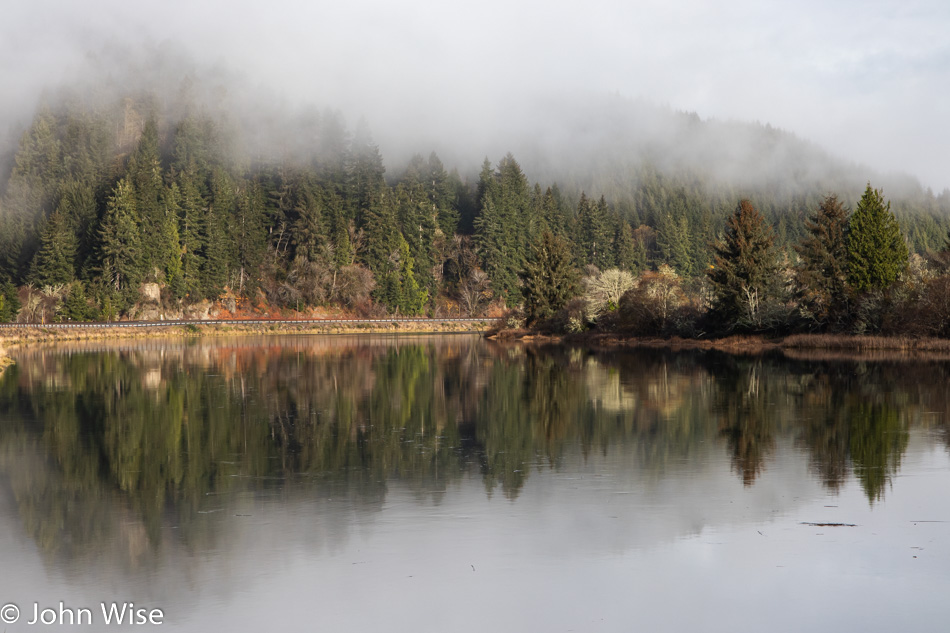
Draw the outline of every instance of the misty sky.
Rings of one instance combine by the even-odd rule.
[[[42,87],[73,79],[110,56],[146,59],[157,50],[182,50],[201,67],[222,67],[242,75],[244,90],[253,91],[257,100],[293,104],[311,102],[367,117],[386,154],[385,140],[403,134],[477,136],[510,113],[555,96],[617,93],[716,118],[769,123],[820,144],[834,154],[885,171],[906,171],[938,191],[950,183],[950,1],[934,0],[890,2],[809,0],[645,1],[484,0],[464,4],[433,0],[318,2],[285,0],[251,1],[6,0],[0,29],[0,119],[8,127],[10,118],[31,112]]]

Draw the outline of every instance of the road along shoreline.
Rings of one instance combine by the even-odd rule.
[[[191,337],[276,334],[321,334],[328,335],[377,334],[428,334],[461,333],[482,334],[490,328],[492,320],[463,318],[431,319],[411,318],[383,319],[297,319],[293,320],[251,319],[189,321],[136,321],[89,323],[70,322],[46,324],[28,323],[0,323],[0,373],[15,361],[10,354],[17,348],[25,345],[73,341],[130,338]]]

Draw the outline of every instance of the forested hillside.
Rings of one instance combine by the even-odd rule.
[[[416,155],[389,172],[365,122],[350,130],[340,112],[312,111],[276,122],[265,117],[251,127],[222,111],[166,95],[138,94],[104,103],[72,98],[45,104],[0,165],[8,166],[0,176],[0,319],[105,319],[206,314],[211,303],[232,313],[334,307],[365,314],[469,314],[522,305],[533,247],[552,237],[565,244],[574,271],[616,269],[634,274],[670,269],[683,279],[703,277],[714,263],[714,245],[739,199],[750,199],[775,230],[775,242],[791,267],[798,256],[792,247],[807,238],[806,220],[832,192],[849,207],[857,203],[869,180],[883,184],[911,252],[926,254],[942,249],[950,222],[950,191],[935,195],[909,178],[887,178],[836,160],[814,145],[767,126],[699,120],[697,116],[615,98],[568,114],[558,135],[530,129],[510,145],[524,155],[525,170],[510,152],[493,162],[445,166],[436,154]]]

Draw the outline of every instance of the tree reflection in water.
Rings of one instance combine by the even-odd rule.
[[[542,348],[504,347],[468,337],[384,339],[290,338],[127,344],[96,351],[77,346],[26,351],[0,381],[0,465],[25,528],[48,557],[69,559],[107,542],[124,542],[128,565],[146,564],[161,542],[162,525],[175,523],[179,539],[192,549],[212,548],[217,537],[207,514],[214,494],[234,492],[346,497],[369,507],[380,507],[393,480],[411,488],[419,498],[439,500],[453,481],[479,475],[489,494],[498,490],[515,500],[535,468],[556,468],[568,451],[635,454],[637,467],[659,477],[686,462],[703,445],[718,444],[727,452],[744,486],[753,486],[775,452],[777,438],[792,438],[807,451],[814,474],[834,492],[854,473],[871,503],[880,500],[901,463],[911,424],[927,424],[947,435],[947,364],[791,361],[771,356],[740,358],[705,352],[636,351],[600,354],[562,347]]]

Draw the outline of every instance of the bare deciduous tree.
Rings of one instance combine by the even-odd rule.
[[[608,311],[612,311],[617,309],[624,294],[635,286],[635,278],[631,273],[614,268],[583,278],[583,285],[585,290],[584,297],[587,303],[588,312],[591,316],[596,317]]]

